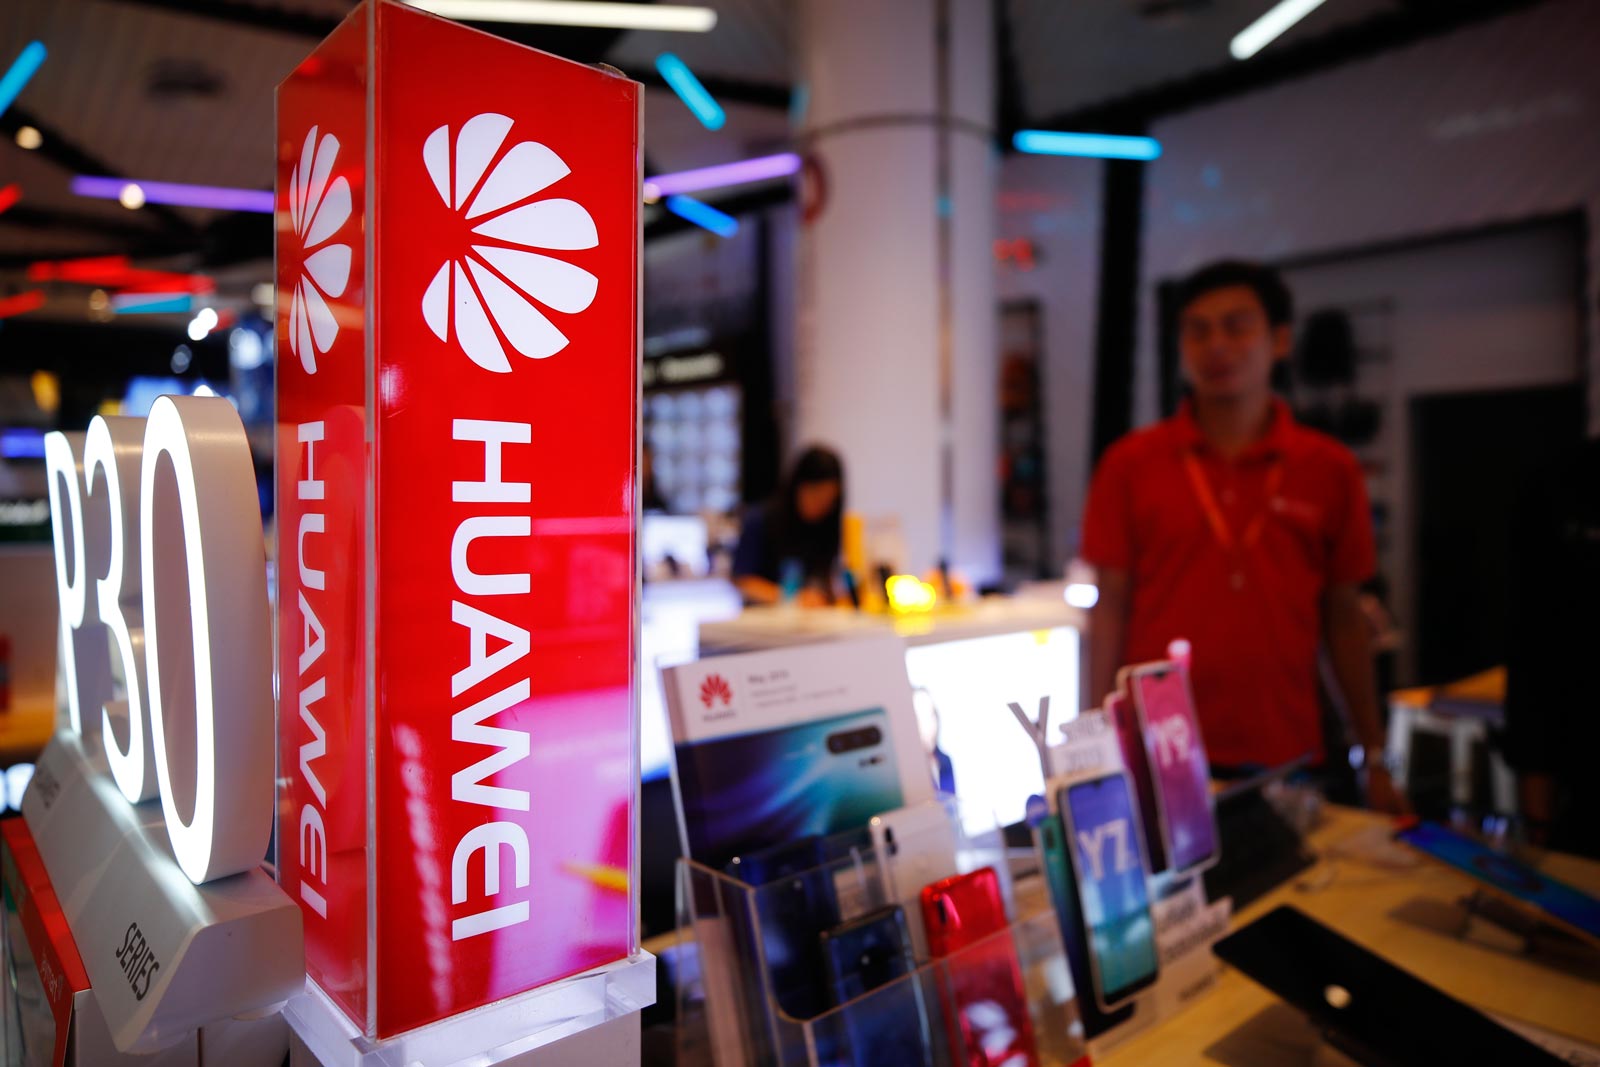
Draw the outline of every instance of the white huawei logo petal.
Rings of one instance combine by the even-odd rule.
[[[289,344],[308,374],[317,372],[316,355],[329,351],[340,329],[327,300],[342,296],[349,281],[353,253],[349,244],[329,244],[317,249],[340,231],[352,213],[352,199],[348,181],[342,176],[330,181],[340,144],[331,132],[318,140],[317,126],[308,133],[300,160],[292,172],[288,196],[292,227],[306,255],[290,300]]]
[[[496,159],[514,123],[506,116],[486,112],[464,122],[452,143],[450,126],[441,126],[426,138],[422,153],[425,166],[443,204],[469,221],[483,219],[471,228],[474,235],[499,244],[475,242],[439,267],[421,299],[424,322],[442,342],[453,336],[465,354],[481,367],[501,374],[511,371],[506,345],[527,358],[545,358],[563,349],[569,340],[539,306],[564,314],[576,314],[590,307],[599,283],[594,274],[563,260],[523,249],[576,250],[596,247],[599,238],[591,215],[572,199],[532,199],[571,172],[549,147],[533,141],[518,142]]]

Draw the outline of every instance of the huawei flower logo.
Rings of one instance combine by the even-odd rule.
[[[700,700],[708,710],[719,700],[726,706],[731,703],[732,697],[731,689],[727,681],[718,674],[712,674],[705,679],[700,688]]]
[[[465,253],[442,264],[422,296],[422,314],[428,326],[442,342],[452,333],[465,354],[485,370],[508,374],[507,345],[525,357],[543,359],[563,349],[569,341],[539,306],[570,315],[586,310],[596,295],[596,276],[563,260],[526,249],[570,250],[594,248],[599,240],[593,220],[584,208],[570,199],[536,197],[571,172],[564,162],[544,144],[523,140],[500,155],[500,149],[513,124],[507,116],[484,112],[465,122],[452,141],[450,126],[441,126],[429,135],[422,150],[425,166],[443,202],[470,226]]]
[[[318,127],[313,127],[307,136],[299,163],[294,167],[288,191],[290,218],[304,257],[290,303],[289,343],[308,374],[316,374],[316,355],[329,351],[340,329],[326,299],[341,297],[348,283],[352,253],[349,244],[324,244],[342,228],[352,212],[351,190],[345,176],[329,181],[340,145],[334,134],[325,134],[318,143]]]

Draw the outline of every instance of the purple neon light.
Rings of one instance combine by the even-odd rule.
[[[131,184],[138,185],[144,194],[146,203],[271,214],[274,210],[274,193],[270,191],[94,176],[77,176],[72,179],[71,190],[75,195],[107,199],[119,199],[124,188]]]
[[[781,153],[776,155],[754,158],[736,162],[655,176],[647,179],[644,184],[646,193],[663,197],[788,176],[798,172],[801,166],[801,158],[793,153]]]

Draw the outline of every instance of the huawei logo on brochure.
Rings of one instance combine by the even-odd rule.
[[[732,698],[732,693],[728,682],[720,674],[711,674],[703,681],[700,690],[700,700],[707,709],[712,709],[719,699],[724,706],[730,705]]]
[[[292,173],[287,194],[290,219],[304,256],[290,300],[289,343],[308,375],[317,373],[316,356],[330,351],[340,327],[326,300],[341,298],[348,283],[352,256],[351,245],[342,243],[325,244],[340,231],[353,212],[349,182],[342,176],[330,180],[340,145],[332,133],[318,137],[319,127],[312,127],[306,138],[301,156]]]
[[[451,126],[440,126],[425,140],[422,156],[429,175],[444,204],[463,221],[463,248],[440,266],[422,297],[422,314],[430,330],[443,342],[452,335],[465,354],[480,367],[498,373],[511,372],[506,346],[527,358],[542,359],[563,350],[569,340],[542,309],[568,315],[584,311],[594,300],[598,282],[593,274],[561,259],[531,249],[566,251],[594,248],[599,240],[592,216],[574,200],[538,195],[571,173],[565,162],[543,143],[521,141],[500,154],[514,121],[503,115],[485,112],[466,121],[452,139]]]

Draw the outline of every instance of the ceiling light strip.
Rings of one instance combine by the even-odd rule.
[[[703,202],[681,195],[673,195],[665,198],[664,205],[667,210],[684,219],[723,238],[729,238],[737,233],[739,226],[737,219]]]
[[[1326,0],[1282,0],[1233,38],[1230,44],[1230,52],[1237,61],[1249,59],[1321,5]]]
[[[142,190],[144,203],[268,214],[274,212],[274,195],[272,191],[93,176],[77,176],[72,179],[71,189],[76,195],[95,198],[120,200],[128,185],[136,185]]]
[[[42,42],[35,40],[26,45],[3,76],[0,76],[0,115],[6,111],[41,66],[47,55],[46,47]]]
[[[793,153],[783,153],[713,166],[655,176],[646,180],[643,190],[647,200],[790,176],[798,172],[801,166],[801,158]]]
[[[698,6],[606,2],[585,0],[409,0],[413,7],[448,18],[465,21],[521,23],[566,26],[687,32],[708,32],[716,25],[717,15],[711,8]]]
[[[723,109],[680,57],[668,52],[657,56],[656,68],[671,89],[704,127],[713,131],[720,130],[727,120]]]
[[[1148,161],[1158,158],[1162,152],[1161,143],[1149,137],[1034,130],[1022,130],[1013,135],[1014,148],[1023,153],[1106,159]]]

